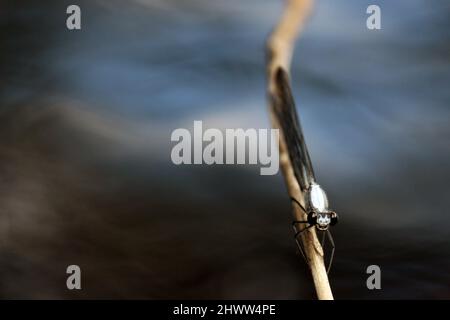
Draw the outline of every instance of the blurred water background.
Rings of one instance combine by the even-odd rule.
[[[230,128],[270,128],[265,97],[264,41],[282,12],[283,1],[192,0],[76,1],[82,11],[82,31],[68,31],[65,26],[67,1],[1,1],[0,6],[0,298],[229,298],[314,299],[312,280],[292,238],[290,204],[281,174],[261,177],[256,166],[175,166],[170,162],[171,132],[176,128],[192,128],[193,120],[203,120],[205,127]],[[293,88],[317,177],[327,191],[333,208],[341,215],[340,224],[332,230],[338,250],[330,277],[336,299],[450,298],[450,189],[448,181],[450,174],[450,4],[447,0],[349,1],[319,0],[293,57]],[[65,268],[71,263],[82,267],[82,292],[67,291]],[[382,30],[372,32],[366,28],[366,7],[372,3],[382,6]],[[366,267],[375,263],[382,269],[382,290],[369,291],[366,287]]]

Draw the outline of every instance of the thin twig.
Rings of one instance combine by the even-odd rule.
[[[291,59],[296,38],[303,27],[312,7],[312,0],[287,0],[285,10],[282,17],[270,36],[267,42],[267,54],[268,58],[267,63],[268,90],[272,123],[274,128],[280,128],[277,118],[275,115],[272,103],[274,97],[278,95],[275,82],[275,72],[280,67],[289,73],[290,67]],[[321,245],[317,238],[315,228],[310,228],[301,234],[301,239],[312,275],[317,295],[320,300],[332,300],[333,296],[329,282],[323,258],[323,250]],[[282,131],[280,129],[280,139],[279,143],[280,153],[280,164],[290,196],[301,202],[304,207],[303,195],[294,173]],[[298,205],[293,204],[293,211],[294,219],[300,221],[306,220],[306,213],[300,209]]]

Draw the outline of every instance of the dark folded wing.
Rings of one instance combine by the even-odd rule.
[[[293,166],[295,175],[301,188],[305,190],[315,181],[315,177],[308,150],[305,141],[301,125],[300,124],[291,90],[287,73],[281,68],[279,68],[276,73],[275,78],[276,87],[278,95],[272,97],[275,113],[277,117],[287,145],[291,162]]]

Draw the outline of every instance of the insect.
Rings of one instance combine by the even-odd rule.
[[[329,209],[329,205],[327,195],[320,185],[316,181],[315,176],[310,157],[297,113],[294,101],[290,87],[287,73],[282,68],[278,68],[275,75],[275,82],[278,95],[272,97],[274,109],[284,135],[295,176],[305,197],[304,201],[306,208],[295,198],[290,199],[306,213],[307,217],[306,221],[293,221],[292,225],[295,233],[294,237],[301,253],[307,262],[308,262],[301,244],[298,240],[301,233],[310,228],[315,227],[318,231],[322,232],[322,248],[325,243],[325,236],[327,236],[331,244],[332,250],[327,272],[330,270],[334,256],[335,246],[333,238],[328,227],[335,225],[338,221],[338,217],[337,213]]]

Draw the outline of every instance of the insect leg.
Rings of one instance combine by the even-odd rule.
[[[335,244],[332,236],[330,231],[328,230],[326,231],[331,244],[332,250],[331,254],[330,259],[329,265],[327,269],[327,274],[328,274],[331,268],[333,261],[335,250]]]
[[[310,223],[307,221],[301,221],[295,220],[297,221],[293,221],[292,224],[294,226],[297,224],[306,223]]]
[[[306,263],[309,264],[305,254],[302,246],[298,240],[298,238],[295,238],[296,243]]]
[[[310,225],[302,229],[297,231],[297,230],[294,224],[293,227],[293,228],[295,232],[294,238],[299,249],[299,250],[304,258],[307,264],[309,264],[306,256],[302,245],[298,238],[299,235],[306,230],[314,226],[315,225]]]
[[[297,231],[294,225],[294,231],[296,231],[295,235],[294,236],[297,240],[297,238],[301,233],[310,228],[314,226],[315,225],[310,225],[306,227],[305,227],[302,229]]]
[[[298,205],[305,213],[307,213],[306,209],[301,205],[299,201],[292,197],[291,196],[291,201],[292,201]]]
[[[307,264],[309,264],[304,250],[301,241],[299,241],[298,237],[301,233],[310,228],[314,226],[314,225],[308,223],[310,222],[307,221],[297,220],[292,222],[292,225],[295,233],[294,237],[297,245],[301,253]],[[291,201],[292,201],[298,205],[306,214],[307,212],[305,208],[304,208],[298,200],[292,197],[291,196]],[[310,224],[307,226],[299,230],[297,230],[296,225],[298,224]]]
[[[322,232],[322,236],[321,245],[324,250],[325,242],[325,232]]]

